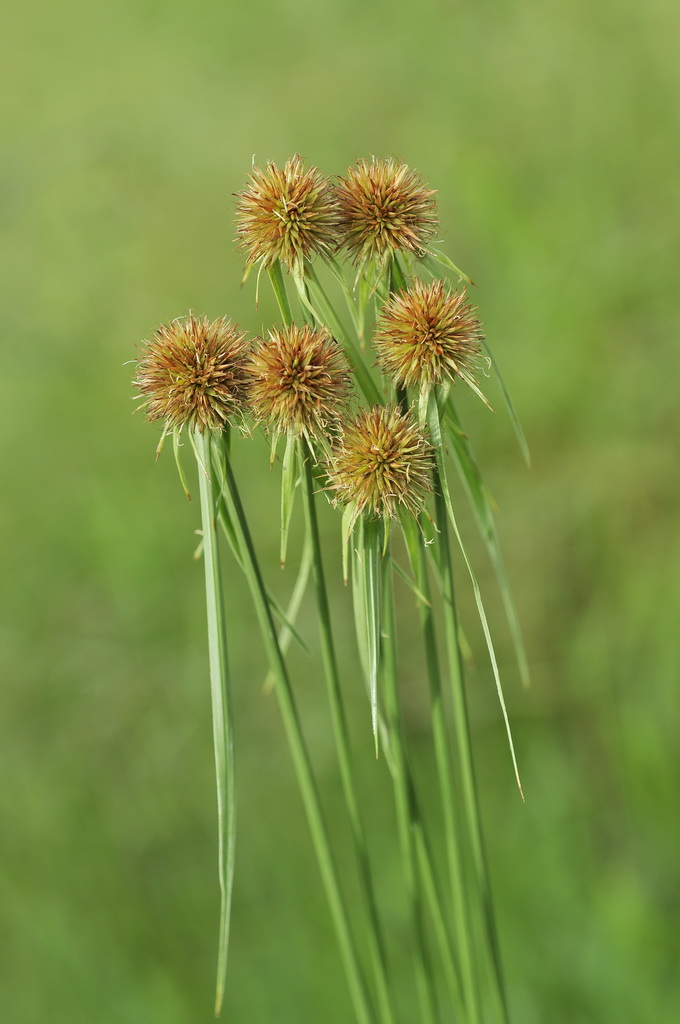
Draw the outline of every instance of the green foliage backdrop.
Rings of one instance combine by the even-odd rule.
[[[191,558],[198,512],[182,498],[170,456],[153,463],[158,431],[132,416],[129,358],[157,323],[187,312],[232,316],[254,333],[276,318],[268,298],[254,315],[252,286],[239,290],[241,259],[233,250],[232,193],[242,186],[251,158],[283,160],[297,150],[326,173],[341,172],[359,156],[402,156],[438,189],[447,250],[473,277],[488,334],[516,399],[535,458],[531,472],[524,469],[496,394],[497,415],[469,403],[466,420],[500,510],[501,530],[535,678],[529,693],[518,685],[499,604],[492,602],[527,801],[519,802],[473,608],[463,609],[478,660],[470,682],[477,759],[514,1020],[521,1024],[672,1021],[678,1005],[678,655],[677,280],[679,9],[669,0],[478,0],[474,3],[299,0],[36,2],[14,6],[4,37],[0,386],[3,456],[0,664],[0,1005],[11,1024],[207,1023],[211,1016],[217,920],[212,752],[201,569]],[[264,665],[241,581],[234,572],[229,594],[239,753],[239,845],[226,1020],[292,1022],[347,1020],[347,996],[274,701],[261,694]],[[276,561],[275,492],[262,443],[241,446],[241,471],[263,554]],[[330,800],[340,796],[317,662],[297,656],[314,756]],[[383,834],[391,823],[388,796],[369,780],[373,844],[381,859],[380,886],[399,930],[398,867]],[[336,571],[334,592],[347,679],[356,678],[354,718],[370,780],[370,729],[356,669],[348,601]],[[424,783],[432,766],[424,724],[416,636],[403,629],[406,695]],[[473,546],[488,588],[494,585],[481,548]],[[339,823],[335,840],[341,855],[347,839]]]

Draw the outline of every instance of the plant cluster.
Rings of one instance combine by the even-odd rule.
[[[451,461],[459,471],[496,571],[523,677],[527,665],[488,496],[455,404],[457,386],[467,386],[488,404],[480,385],[480,372],[495,365],[466,287],[472,284],[434,242],[438,224],[435,194],[410,167],[395,160],[362,160],[335,181],[295,156],[283,166],[255,167],[236,201],[237,243],[245,254],[246,272],[269,277],[282,322],[252,342],[232,321],[186,317],[161,326],[141,350],[135,382],[147,418],[163,422],[162,440],[171,435],[185,490],[179,455],[184,430],[196,454],[201,502],[219,817],[222,902],[216,1010],[223,998],[234,862],[235,810],[234,745],[218,534],[221,530],[245,576],[255,606],[359,1024],[395,1024],[400,1020],[361,808],[360,785],[347,722],[317,519],[319,494],[339,508],[345,577],[351,580],[356,631],[375,745],[392,778],[420,1013],[423,1024],[434,1024],[442,999],[466,1023],[508,1020],[474,775],[452,559],[452,540],[460,546],[480,615],[519,785],[519,778],[494,649],[478,583],[462,541],[447,480]],[[311,572],[336,749],[356,854],[367,941],[360,954],[328,835],[321,798],[308,755],[286,659],[288,644],[301,638],[295,618]],[[283,565],[297,492],[302,495],[306,528],[305,552],[288,607],[278,605],[264,581],[231,461],[232,428],[251,425],[269,433],[273,467],[281,444],[281,561]],[[421,622],[446,849],[447,882],[441,880],[411,766],[400,698],[393,585],[397,575],[411,587]],[[398,525],[409,565],[401,566],[394,552],[392,530]],[[527,446],[502,381],[501,389],[525,455]],[[443,659],[437,634],[441,619],[445,635]],[[329,284],[347,309],[340,314]],[[433,965],[433,952],[442,969],[442,984]]]

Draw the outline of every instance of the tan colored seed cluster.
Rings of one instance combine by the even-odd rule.
[[[442,281],[426,283],[416,279],[406,291],[393,295],[384,305],[377,327],[375,342],[380,366],[399,386],[416,388],[425,392],[442,383],[460,378],[477,390],[474,375],[479,363],[483,335],[477,309],[468,302],[465,290],[451,293]]]
[[[426,187],[419,175],[405,164],[390,158],[385,160],[361,160],[341,178],[336,190],[339,210],[341,243],[359,266],[373,259],[380,263],[395,252],[422,254],[437,229],[435,191]]]
[[[158,328],[150,341],[146,342],[142,355],[137,365],[136,384],[148,420],[163,420],[169,428],[181,428],[185,426],[202,431],[220,428],[240,417],[245,407],[246,391],[246,360],[249,348],[245,333],[225,317],[211,322],[206,318],[196,318],[191,312],[187,318],[175,320]]]
[[[247,266],[259,263],[265,270],[279,260],[293,271],[301,271],[304,262],[315,255],[330,256],[336,248],[338,216],[336,199],[328,178],[324,177],[315,166],[306,171],[300,157],[296,155],[281,168],[271,162],[263,169],[254,167],[246,187],[237,196],[236,218],[238,243],[246,255]]]
[[[268,337],[257,342],[250,359],[248,369],[250,381],[249,392],[251,410],[256,420],[265,422],[276,431],[319,438],[329,433],[335,426],[339,416],[345,411],[350,391],[350,369],[342,349],[325,329],[316,330],[307,325],[300,327],[293,325],[270,331]]]
[[[333,455],[329,469],[329,486],[339,504],[354,506],[354,519],[365,512],[383,518],[395,517],[401,509],[417,516],[432,488],[432,448],[410,415],[403,414],[397,406],[375,406],[362,412],[343,429],[341,439]]]

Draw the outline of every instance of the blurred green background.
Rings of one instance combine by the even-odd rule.
[[[463,610],[478,662],[469,679],[479,776],[514,1022],[675,1021],[678,1010],[679,804],[677,360],[678,317],[679,9],[671,0],[478,0],[474,3],[252,0],[248,3],[46,0],[15,5],[6,16],[2,69],[2,325],[0,388],[3,452],[0,732],[0,1007],[10,1023],[185,1024],[211,1020],[217,926],[215,814],[202,577],[192,557],[199,509],[183,500],[169,452],[155,464],[157,429],[132,416],[129,360],[157,323],[187,312],[230,315],[255,333],[275,317],[268,295],[254,313],[252,284],[240,290],[241,257],[233,251],[233,192],[241,188],[253,157],[281,161],[296,151],[331,174],[368,154],[402,156],[438,189],[447,252],[473,276],[488,333],[522,416],[535,461],[524,469],[496,393],[497,416],[467,402],[466,422],[499,508],[502,539],[526,634],[534,687],[522,692],[490,571],[467,518],[464,523],[489,596],[528,802],[517,797],[491,678],[468,600]],[[265,668],[242,583],[230,567],[228,602],[236,695],[240,832],[226,1020],[333,1023],[350,1020],[348,1001],[275,703],[260,692]],[[348,604],[335,572],[334,597],[385,905],[400,949],[399,882],[388,797],[370,752],[365,703],[357,678]],[[305,719],[342,859],[346,842],[318,659],[296,657]],[[239,447],[241,477],[263,556],[275,565],[277,492],[260,442]],[[426,790],[431,783],[422,677],[408,593],[401,594],[410,734]],[[337,521],[329,511],[323,523],[337,566]],[[303,620],[312,645],[316,639],[309,605]]]

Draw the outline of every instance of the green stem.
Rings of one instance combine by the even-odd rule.
[[[435,873],[433,855],[429,845],[416,799],[414,797],[414,806],[412,824],[418,861],[422,877],[424,898],[428,905],[434,933],[442,960],[449,988],[456,1005],[456,1012],[462,1022],[465,1018],[464,1006],[462,1001],[460,976],[447,920],[444,913],[445,903],[441,894],[441,888]],[[411,777],[411,788],[414,782]]]
[[[454,983],[453,993],[457,1000],[459,1011],[463,1014],[461,1002],[467,1009],[466,1019],[475,1024],[480,1023],[480,1001],[473,949],[474,940],[469,911],[468,897],[464,883],[464,853],[457,818],[450,748],[443,701],[433,608],[430,599],[430,590],[422,530],[410,531],[411,542],[417,536],[415,544],[407,542],[418,589],[425,599],[417,601],[426,657],[426,667],[430,691],[431,713],[437,770],[442,804],[447,859],[450,881],[454,923],[463,976],[464,988],[461,992],[461,981],[457,969],[449,970],[449,981]],[[395,253],[388,264],[388,290],[391,295],[406,290],[409,282]],[[426,892],[435,885],[423,831],[423,852],[421,856],[421,869]],[[448,932],[435,917],[434,923],[440,946],[445,954],[449,945]],[[405,413],[410,406],[405,388],[396,388],[396,398]],[[436,904],[430,896],[431,910]]]
[[[318,861],[338,940],[357,1020],[362,1024],[374,1024],[374,1015],[369,1002],[332,853],[311,763],[304,738],[286,666],[279,647],[277,634],[249,528],[227,451],[223,447],[224,498],[235,528],[243,556],[243,567],[250,589],[275,683],[276,692]]]
[[[411,827],[413,832],[417,858],[421,873],[424,899],[428,907],[432,922],[434,934],[446,975],[448,985],[456,1005],[456,1009],[461,1021],[465,1019],[461,993],[461,982],[448,920],[445,916],[446,900],[436,871],[433,853],[427,835],[411,767],[407,760],[407,773],[410,803]],[[379,724],[382,751],[394,784],[395,769],[395,759],[391,744],[391,740],[385,720],[380,715]]]
[[[462,660],[459,643],[458,617],[456,608],[447,511],[439,470],[435,469],[435,507],[439,541],[445,627],[458,759],[458,766],[462,787],[464,811],[470,836],[477,891],[481,897],[490,956],[491,991],[498,1016],[505,1024],[509,1021],[507,1003],[504,988],[500,953],[481,823],[474,771],[467,704],[464,685]]]
[[[315,585],[316,607],[324,668],[343,789],[350,820],[360,879],[366,903],[368,920],[368,941],[375,977],[381,1016],[385,1024],[393,1024],[395,1018],[387,976],[385,948],[378,915],[365,831],[359,805],[351,748],[333,636],[331,615],[326,585],[314,492],[314,478],[312,466],[312,455],[308,445],[303,444],[304,467],[303,478],[304,500],[308,537],[311,543],[313,573]]]
[[[454,791],[452,761],[443,697],[433,609],[430,599],[430,588],[423,534],[418,530],[415,571],[417,588],[425,599],[418,602],[425,649],[428,680],[430,689],[431,712],[436,760],[444,822],[445,841],[451,888],[454,922],[465,987],[465,1004],[468,1009],[468,1019],[475,1024],[481,1021],[480,1009],[479,979],[475,970],[474,937],[469,908],[469,894],[464,883],[464,864],[463,845],[458,823],[456,795]]]
[[[213,728],[217,790],[219,847],[218,852],[219,878],[221,897],[215,1012],[219,1016],[223,1000],[227,961],[234,864],[235,814],[234,757],[233,732],[222,584],[216,528],[216,512],[218,496],[214,474],[211,478],[210,434],[195,431],[194,442],[197,454],[203,541]]]
[[[415,968],[422,1019],[427,1024],[434,1024],[436,1017],[436,1000],[425,930],[421,879],[417,864],[417,847],[413,827],[412,780],[409,769],[400,703],[397,675],[396,640],[396,624],[394,610],[391,557],[388,549],[384,557],[383,574],[383,652],[382,660],[385,704],[394,761],[393,780],[398,830],[404,868],[405,885],[415,945]]]

